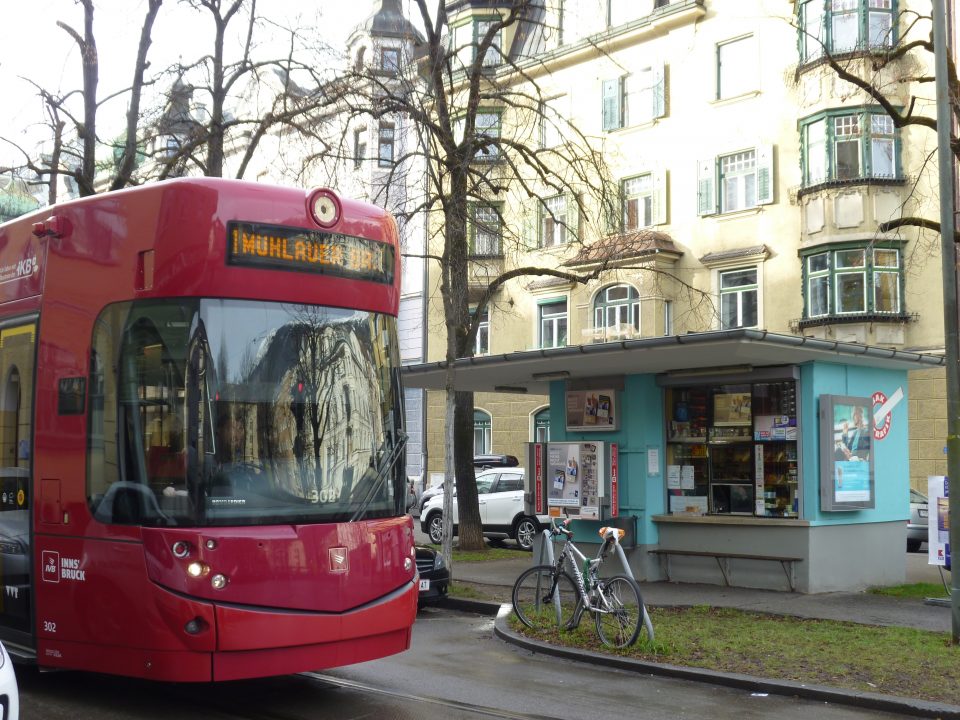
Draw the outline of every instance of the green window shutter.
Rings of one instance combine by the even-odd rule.
[[[714,214],[717,212],[717,205],[715,187],[716,161],[713,157],[709,159],[700,161],[698,167],[698,215],[703,216]]]
[[[580,218],[578,200],[577,195],[569,194],[565,196],[564,206],[565,204],[565,216],[564,221],[566,224],[567,242],[577,241],[580,237]]]
[[[661,63],[653,66],[653,97],[652,118],[657,118],[665,116],[665,66]]]
[[[622,126],[621,119],[621,103],[620,105],[621,94],[622,78],[602,81],[602,130],[608,131],[620,128]]]
[[[651,173],[652,189],[652,225],[661,225],[667,222],[667,170],[658,170]]]
[[[757,205],[770,204],[774,202],[774,180],[773,145],[759,145],[756,149],[757,185]]]

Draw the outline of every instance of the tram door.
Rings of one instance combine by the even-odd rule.
[[[0,327],[0,627],[28,633],[32,632],[30,609],[32,555],[30,531],[31,477],[36,324],[30,323]]]

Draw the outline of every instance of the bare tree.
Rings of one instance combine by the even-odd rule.
[[[141,29],[130,87],[100,99],[97,93],[100,78],[99,59],[94,31],[94,0],[75,0],[83,9],[83,27],[81,31],[62,21],[56,22],[74,41],[80,52],[82,90],[58,94],[46,90],[29,80],[38,90],[48,114],[53,144],[53,154],[47,158],[36,158],[31,147],[27,149],[11,138],[2,139],[17,148],[24,157],[22,166],[48,182],[50,187],[48,198],[51,203],[56,201],[57,177],[63,175],[75,179],[80,196],[88,196],[97,192],[98,177],[97,152],[104,143],[98,135],[98,115],[106,103],[122,95],[128,95],[126,133],[122,144],[118,149],[120,153],[119,161],[112,167],[108,188],[117,189],[130,184],[136,161],[137,145],[137,125],[139,121],[149,50],[152,40],[152,30],[163,0],[148,0]]]
[[[451,28],[446,3],[412,0],[424,33],[413,41],[416,53],[393,68],[383,54],[371,59],[361,56],[346,73],[326,89],[339,112],[341,137],[325,160],[360,163],[350,130],[365,118],[387,128],[388,148],[379,148],[373,157],[385,170],[374,181],[374,199],[400,215],[400,223],[424,213],[431,241],[425,257],[438,266],[446,336],[446,419],[447,445],[444,515],[452,516],[452,476],[456,478],[460,548],[484,549],[473,463],[473,394],[455,391],[453,360],[472,356],[483,309],[502,299],[504,286],[517,278],[538,276],[585,284],[614,268],[626,267],[637,254],[620,252],[653,239],[644,235],[603,239],[619,224],[620,201],[597,138],[589,137],[566,119],[550,111],[543,82],[550,72],[537,58],[540,39],[557,29],[546,26],[542,3],[531,0],[504,2],[476,36],[462,36]],[[537,227],[544,218],[562,229],[566,240],[590,261],[550,267],[538,258]],[[500,46],[500,39],[507,30],[526,40],[514,41],[512,50]],[[451,522],[444,522],[443,552],[449,563]],[[543,198],[565,197],[562,213]],[[542,142],[544,131],[559,141]]]
[[[312,39],[318,35],[310,25],[296,28],[285,27],[258,13],[256,0],[180,0],[181,4],[207,17],[212,23],[210,51],[191,61],[179,63],[167,71],[190,107],[188,117],[178,108],[172,108],[179,115],[171,122],[168,110],[153,129],[154,136],[145,143],[157,147],[154,157],[160,179],[179,174],[198,174],[219,178],[228,173],[242,179],[265,136],[292,130],[296,135],[313,136],[311,125],[301,121],[327,102],[321,90],[328,49]],[[268,46],[262,40],[279,36],[286,38],[286,49]],[[235,57],[229,57],[228,47],[240,48]],[[172,146],[157,142],[165,137],[172,141]]]

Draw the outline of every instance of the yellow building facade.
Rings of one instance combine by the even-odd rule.
[[[876,70],[873,60],[905,39],[929,37],[929,23],[910,25],[902,18],[909,0],[671,0],[553,0],[545,3],[535,22],[507,27],[498,39],[504,58],[489,63],[499,82],[527,83],[542,103],[538,129],[494,103],[487,111],[502,135],[520,134],[543,150],[562,141],[564,119],[602,153],[616,199],[615,210],[574,211],[574,201],[543,186],[537,203],[510,187],[489,200],[500,211],[498,234],[485,227],[472,246],[471,290],[479,294],[492,276],[517,266],[539,266],[583,274],[597,267],[602,256],[616,260],[586,284],[533,275],[514,279],[499,290],[485,315],[476,351],[489,354],[746,327],[905,350],[941,351],[944,343],[938,234],[909,227],[883,231],[880,225],[909,215],[937,219],[935,133],[926,128],[898,127],[873,96],[839,77],[825,57],[837,58],[844,68],[870,78],[896,108],[933,117],[932,95],[911,79],[931,72],[932,56],[914,54]],[[522,455],[524,444],[547,433],[548,398],[505,393],[475,395],[476,451]],[[911,473],[914,486],[924,488],[926,475],[945,473],[946,418],[942,370],[915,372],[906,393],[911,425]],[[453,38],[478,37],[506,3],[459,0],[447,3]],[[434,267],[428,280],[428,360],[443,360],[446,343],[438,273]],[[427,469],[443,471],[444,395],[431,392],[427,404]]]

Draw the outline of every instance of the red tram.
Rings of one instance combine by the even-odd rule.
[[[215,681],[281,674],[369,660],[408,649],[417,600],[412,523],[404,512],[404,441],[397,332],[400,268],[396,225],[380,208],[340,199],[329,190],[305,191],[215,179],[182,179],[65,203],[0,226],[0,578],[0,636],[13,654],[34,659],[41,668],[71,668],[169,681]]]

